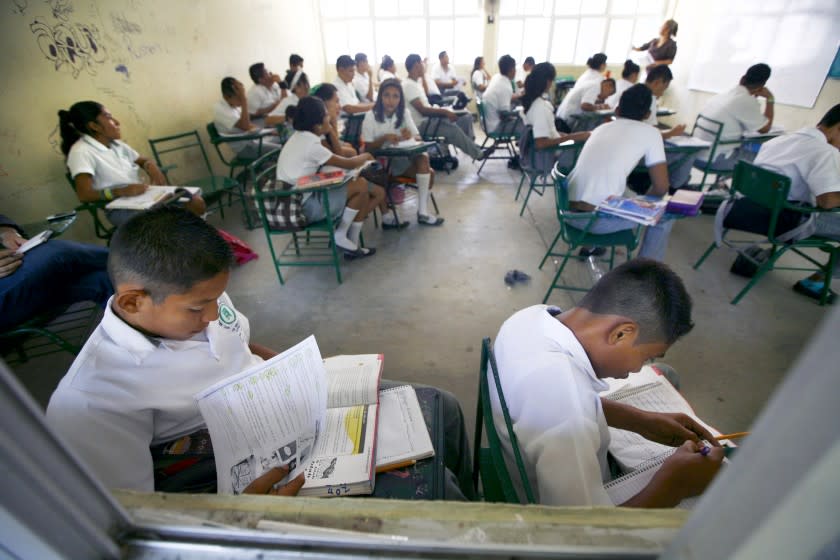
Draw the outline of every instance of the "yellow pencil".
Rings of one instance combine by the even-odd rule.
[[[714,437],[716,440],[721,441],[719,440],[734,439],[741,438],[749,435],[750,432],[735,432],[737,433],[726,434]]]
[[[416,464],[416,460],[410,460],[406,461],[383,466],[376,469],[377,474],[401,468],[406,467],[412,466]]]

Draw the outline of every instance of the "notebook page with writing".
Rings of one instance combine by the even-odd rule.
[[[434,456],[434,449],[415,390],[410,384],[379,391],[380,406],[379,431],[376,452],[376,464],[378,468],[403,462],[409,460],[416,460]]]
[[[674,453],[675,448],[668,448],[668,451],[649,460],[639,465],[638,469],[609,482],[604,487],[613,503],[617,505],[624,503],[636,495],[648,485],[667,458]],[[683,499],[677,506],[683,509],[692,509],[697,501],[697,497]]]

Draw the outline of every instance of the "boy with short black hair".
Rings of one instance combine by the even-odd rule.
[[[251,116],[257,118],[264,117],[275,109],[286,95],[286,85],[277,74],[272,73],[266,68],[264,63],[260,62],[249,66],[249,75],[253,82],[247,93],[248,106]]]
[[[375,102],[376,94],[375,96],[374,81],[372,75],[372,70],[366,54],[360,52],[355,55],[354,59],[356,64],[355,73],[352,82],[355,89],[360,100],[371,103]]]
[[[347,114],[364,113],[373,108],[373,102],[362,100],[357,93],[354,83],[354,78],[356,74],[356,62],[348,55],[342,55],[337,58],[336,64],[337,76],[333,82],[337,90],[342,112]]]
[[[250,117],[248,96],[245,91],[244,85],[233,77],[225,77],[221,82],[221,91],[223,98],[215,103],[213,121],[219,134],[223,136],[231,136],[242,135],[259,131],[260,127],[253,123]],[[229,142],[227,145],[235,152],[239,158],[251,160],[256,158],[265,153],[283,147],[277,140],[273,142],[265,138]]]
[[[692,329],[691,299],[679,277],[665,265],[652,260],[636,259],[617,267],[602,277],[577,306],[565,312],[541,304],[515,313],[502,326],[493,346],[503,391],[531,485],[539,503],[549,505],[613,505],[602,485],[610,479],[607,451],[610,441],[608,426],[633,431],[653,441],[679,447],[641,492],[622,505],[630,507],[670,507],[703,491],[719,469],[724,454],[710,433],[685,414],[648,412],[598,396],[609,387],[601,378],[624,378],[654,358],[660,358],[671,345]],[[509,466],[515,465],[495,386],[491,383],[491,398],[495,421]],[[704,451],[699,442],[707,439],[714,447]]]

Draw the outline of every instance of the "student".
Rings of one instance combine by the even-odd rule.
[[[250,341],[250,321],[236,309],[225,291],[233,262],[231,250],[214,228],[182,211],[166,208],[145,213],[130,221],[113,236],[108,267],[116,292],[107,305],[103,318],[50,399],[46,415],[48,424],[54,428],[107,487],[151,492],[155,487],[151,446],[173,441],[206,427],[193,395],[213,384],[276,355],[274,351]],[[465,496],[472,496],[469,446],[460,407],[453,395],[436,389],[440,399],[445,437],[443,457],[448,479],[456,477],[458,485]],[[295,495],[305,480],[302,476],[275,490],[271,488],[289,472],[282,468],[265,474],[246,488],[247,493]],[[172,243],[173,239],[189,240],[189,243]],[[382,380],[384,388],[397,383]]]
[[[650,108],[650,116],[644,121],[654,126],[658,126],[658,120],[656,115],[658,110],[658,100],[668,88],[673,79],[673,75],[670,69],[667,65],[661,65],[653,68],[648,72],[645,80],[645,84],[651,91],[653,95]],[[683,123],[661,133],[664,139],[683,134],[686,127]]]
[[[807,127],[771,140],[763,144],[755,160],[755,164],[791,178],[791,188],[787,200],[824,209],[840,208],[840,103],[826,113],[816,127]],[[840,213],[817,213],[807,231],[801,231],[800,238],[814,235],[840,240]],[[814,299],[820,299],[824,278],[819,272],[795,283],[794,290]],[[833,277],[838,277],[836,262]]]
[[[498,373],[528,477],[539,504],[557,506],[613,506],[661,508],[676,506],[682,499],[702,493],[720,468],[724,453],[710,432],[685,414],[648,412],[598,396],[609,387],[602,378],[626,378],[630,372],[638,371],[649,360],[663,356],[674,343],[692,329],[691,299],[679,277],[663,264],[645,259],[636,259],[620,265],[602,277],[575,307],[565,311],[539,304],[517,312],[503,323],[494,344]],[[610,439],[608,426],[631,431],[662,444],[678,447],[645,488],[625,503],[613,504],[602,486],[611,479],[607,455]],[[493,415],[508,465],[516,465],[494,383],[490,383]],[[710,442],[709,451],[701,452],[704,439]]]
[[[498,59],[499,73],[493,76],[482,98],[485,110],[485,116],[487,132],[497,131],[501,121],[500,112],[512,110],[512,101],[521,97],[515,94],[513,80],[516,70],[516,61],[509,55],[504,55]],[[514,128],[507,125],[506,131],[513,132]],[[521,131],[521,123],[515,128]]]
[[[77,196],[81,202],[109,201],[119,197],[134,196],[144,193],[148,187],[147,181],[139,175],[142,168],[152,185],[167,185],[166,178],[153,160],[143,156],[122,141],[120,123],[104,106],[94,101],[83,101],[74,104],[68,111],[62,110],[58,111],[62,153],[66,155],[66,164]],[[106,217],[113,225],[118,226],[139,211],[132,210],[106,210]],[[202,216],[206,210],[206,204],[200,195],[196,193],[184,206],[190,211]]]
[[[260,62],[250,66],[249,71],[249,75],[254,83],[249,89],[247,95],[248,106],[251,117],[258,118],[264,117],[273,111],[280,103],[286,94],[285,82],[282,89],[280,85],[282,79],[276,74],[272,73],[265,67],[264,63]]]
[[[418,54],[410,54],[406,59],[405,63],[408,74],[407,78],[402,84],[407,104],[413,120],[423,135],[433,121],[432,117],[444,117],[440,123],[434,122],[438,136],[445,138],[446,142],[454,145],[472,158],[480,160],[489,155],[489,151],[482,152],[479,146],[475,144],[472,116],[468,114],[460,115],[446,108],[431,107],[422,83],[425,72],[424,64]]]
[[[648,195],[663,196],[668,192],[669,184],[667,165],[661,132],[642,121],[648,116],[652,94],[649,88],[641,84],[635,84],[622,95],[616,114],[617,120],[600,126],[593,131],[583,148],[574,168],[568,178],[570,207],[574,211],[591,212],[610,195],[623,196],[628,176],[643,158],[652,182]],[[668,238],[674,221],[663,218],[657,225],[646,227],[644,238],[637,256],[664,261]],[[636,228],[638,224],[629,220],[612,216],[599,216],[589,226],[588,232],[598,234],[610,233]],[[568,222],[570,226],[581,229],[587,226],[588,219]]]
[[[307,96],[310,88],[310,84],[307,75],[302,71],[294,86],[289,94],[281,100],[277,107],[266,116],[265,122],[266,126],[272,126],[286,122],[286,109],[292,106],[296,106],[300,99]]]
[[[590,136],[590,132],[579,132],[571,134],[560,134],[554,125],[553,107],[547,97],[553,85],[556,74],[556,70],[551,63],[546,62],[535,65],[524,84],[525,91],[522,97],[522,105],[525,112],[525,123],[533,128],[533,135],[536,149],[544,149],[564,143],[570,140],[577,141],[584,141]]]
[[[419,132],[410,114],[406,109],[402,88],[399,81],[390,79],[381,83],[377,99],[372,111],[366,114],[362,127],[362,140],[367,151],[372,153],[386,144],[393,144],[413,138],[419,139]],[[391,158],[389,173],[394,176],[406,176],[415,178],[418,191],[418,209],[417,220],[419,225],[438,226],[444,224],[444,218],[431,213],[429,203],[434,174],[431,168],[428,153],[421,153],[410,159],[406,157]],[[383,212],[383,229],[395,229],[403,227],[402,223],[395,222],[391,212]]]
[[[54,238],[24,254],[16,252],[25,241],[23,229],[6,216],[0,214],[0,298],[0,331],[6,331],[40,314],[54,310],[58,307],[84,301],[93,301],[103,306],[113,292],[106,270],[108,250],[102,247]]]
[[[569,90],[561,103],[557,108],[556,114],[557,118],[564,120],[562,114],[571,114],[570,107],[576,107],[580,102],[581,95],[580,91],[594,84],[600,83],[604,78],[603,74],[606,69],[606,64],[607,56],[603,53],[597,53],[587,60],[587,69],[576,81],[573,87]],[[575,100],[571,99],[573,94],[576,94]]]
[[[527,56],[523,62],[522,67],[522,73],[520,74],[518,73],[516,77],[516,92],[520,94],[524,91],[524,83],[527,77],[531,72],[535,65],[535,59],[531,56]]]
[[[712,97],[704,106],[700,113],[704,117],[723,123],[720,138],[720,142],[730,142],[739,140],[745,132],[768,132],[772,126],[774,115],[774,95],[764,86],[772,73],[768,65],[760,63],[750,67],[735,88]],[[741,155],[740,144],[718,145],[713,168],[720,170],[733,170]],[[698,128],[694,133],[696,137],[713,142],[715,136]],[[697,160],[705,165],[709,156],[709,149],[699,153]],[[765,107],[763,113],[756,97],[765,97]]]
[[[289,58],[289,67],[283,81],[286,83],[288,89],[290,90],[294,89],[296,83],[303,71],[304,60],[300,55],[292,54]]]
[[[338,74],[333,83],[338,92],[342,112],[349,114],[362,113],[369,111],[373,107],[373,102],[361,101],[356,92],[353,81],[356,71],[356,64],[353,58],[348,55],[342,55],[337,59],[336,68]]]
[[[482,95],[488,87],[490,79],[490,74],[486,71],[484,57],[480,56],[475,58],[473,69],[471,73],[471,85],[477,98],[481,99]]]
[[[368,61],[367,55],[363,53],[357,53],[355,56],[356,70],[352,82],[359,99],[365,102],[373,102],[375,97],[374,86],[372,75],[372,70]]]
[[[388,79],[399,79],[396,75],[396,66],[393,58],[388,55],[384,55],[382,59],[378,73],[378,79],[380,83]]]
[[[616,88],[615,93],[606,100],[606,103],[610,108],[615,109],[618,105],[622,93],[639,81],[640,67],[631,60],[629,59],[625,61],[621,77],[616,83]]]
[[[677,52],[677,46],[673,38],[677,35],[678,25],[675,20],[669,19],[664,22],[659,33],[659,37],[655,38],[639,47],[633,47],[633,51],[647,51],[652,63],[646,67],[648,72],[657,66],[662,65],[668,65],[672,64]]]
[[[193,395],[213,384],[277,354],[273,351],[249,341],[249,322],[236,310],[225,291],[232,262],[232,251],[216,230],[198,218],[171,207],[141,213],[118,229],[112,240],[107,268],[116,291],[106,306],[105,314],[53,394],[45,412],[47,421],[107,487],[149,491],[154,490],[154,469],[150,446],[180,438],[205,426]],[[258,486],[267,494],[266,480],[280,481],[286,473],[271,472],[245,490],[251,494]],[[289,483],[281,493],[295,495],[303,483],[302,477]],[[172,243],[178,239],[189,242]]]
[[[464,81],[456,75],[454,68],[450,66],[450,60],[446,51],[441,51],[438,56],[439,60],[432,71],[432,78],[443,96],[450,95],[457,96],[458,100],[454,106],[455,110],[464,108],[468,104],[469,99],[463,91]]]
[[[593,128],[601,124],[602,119],[594,119],[584,118],[586,113],[593,113],[597,111],[610,109],[606,101],[615,91],[615,80],[611,78],[606,78],[598,82],[594,82],[581,88],[573,88],[570,93],[566,96],[557,111],[556,116],[573,131],[580,131]]]
[[[294,185],[298,178],[316,173],[325,166],[342,169],[353,169],[372,159],[371,154],[350,155],[339,142],[331,117],[324,102],[318,97],[310,96],[301,100],[294,111],[293,122],[295,132],[286,143],[279,155],[276,170],[277,179],[289,185]],[[363,221],[370,211],[384,203],[385,195],[383,188],[376,185],[369,189],[366,179],[359,177],[341,188],[328,191],[328,206],[334,220],[339,222],[335,235],[335,244],[344,251],[346,258],[351,259],[375,255],[375,249],[359,247],[359,240]],[[302,211],[308,222],[320,221],[326,218],[325,202],[321,195],[304,194]],[[337,94],[333,91],[334,102],[337,106]]]
[[[223,99],[218,101],[214,107],[214,125],[221,136],[234,136],[258,132],[261,128],[253,123],[250,118],[248,101],[243,84],[232,77],[225,77],[221,83],[221,90]],[[271,141],[267,135],[265,138],[229,142],[228,146],[235,152],[238,158],[245,160],[254,160],[264,153],[280,148],[283,145],[276,141]]]

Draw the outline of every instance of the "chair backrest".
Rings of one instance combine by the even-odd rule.
[[[779,217],[786,205],[791,183],[791,179],[785,175],[777,173],[744,161],[738,161],[733,174],[732,189],[733,193],[740,193],[753,203],[769,211],[769,220],[767,236],[770,241],[774,242]]]
[[[224,138],[220,135],[214,122],[211,122],[206,125],[206,130],[213,146],[218,156],[225,166],[230,167],[232,161],[227,158],[220,146],[224,143]]]
[[[486,134],[489,134],[487,127],[486,120],[486,110],[483,102],[480,97],[476,97],[475,101],[479,116],[479,120],[482,131]]]
[[[520,479],[527,503],[536,503],[530,483],[528,479],[517,438],[514,431],[508,408],[502,390],[496,362],[489,338],[483,338],[482,345],[475,443],[477,453],[487,452],[489,461],[485,460],[480,463],[485,498],[489,501],[504,501],[510,503],[522,503],[506,466],[502,447],[502,443],[494,423],[490,394],[490,383],[492,379],[500,405]],[[480,429],[482,424],[487,433],[488,449],[480,449],[481,441]],[[494,480],[498,484],[498,488],[492,488],[489,483]],[[487,473],[487,469],[492,469],[493,473]]]
[[[196,151],[201,154],[201,160],[204,164],[204,172],[208,175],[212,175],[212,169],[207,154],[197,130],[193,130],[173,135],[154,139],[149,138],[149,144],[154,157],[158,166],[162,169],[169,166],[163,162],[163,155],[170,154],[169,160],[173,160],[177,158],[186,158],[190,152],[195,153]],[[171,183],[170,181],[167,173],[167,180]]]
[[[342,133],[341,140],[349,143],[358,150],[361,143],[361,139],[362,125],[365,117],[365,113],[360,113],[356,114],[352,114],[344,115],[345,123],[344,129]]]
[[[559,152],[566,150],[573,150],[575,151],[572,163],[569,168],[569,172],[576,162],[583,144],[577,142],[567,147],[555,147],[552,149],[545,149],[541,150],[537,149],[532,126],[526,125],[519,140],[520,161],[523,171],[540,175],[547,175],[551,173],[557,159]]]
[[[280,197],[290,198],[292,195],[284,195],[282,189],[278,189],[276,183],[276,170],[278,156],[282,149],[276,149],[261,156],[248,165],[248,169],[255,194],[255,201],[262,225],[266,232],[288,232],[300,230],[303,226],[295,226],[279,222],[285,218],[278,214],[280,204],[290,205],[290,200],[278,201]],[[271,216],[266,212],[272,211]],[[284,217],[290,219],[290,215]],[[292,210],[286,208],[287,212]]]
[[[691,132],[691,136],[695,136],[695,133],[699,130],[701,130],[713,137],[709,151],[708,162],[713,163],[718,146],[723,128],[723,122],[708,118],[702,114],[698,114]]]

